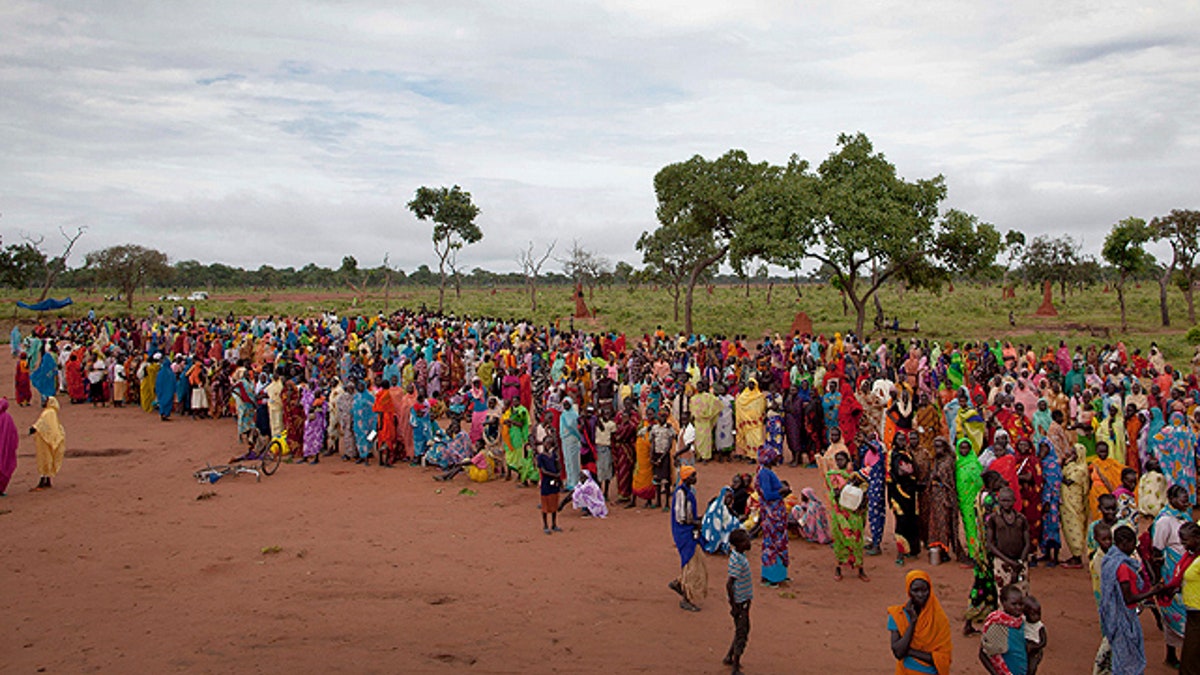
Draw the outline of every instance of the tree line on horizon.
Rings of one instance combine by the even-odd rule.
[[[1124,291],[1129,281],[1153,281],[1158,284],[1162,325],[1169,326],[1168,289],[1175,285],[1185,296],[1190,323],[1196,323],[1193,293],[1200,276],[1200,211],[1178,209],[1148,220],[1132,216],[1112,225],[1098,257],[1082,253],[1082,244],[1068,236],[1039,235],[1030,240],[1019,229],[1001,230],[962,210],[939,208],[948,191],[943,176],[907,181],[863,133],[839,135],[836,149],[816,167],[794,154],[784,166],[752,162],[744,151],[734,149],[711,161],[699,155],[664,167],[654,177],[658,227],[642,233],[633,247],[643,256],[640,268],[622,260],[614,264],[576,241],[560,256],[554,256],[557,240],[538,248],[531,242],[514,254],[519,271],[464,270],[457,253],[485,236],[475,221],[481,210],[462,187],[419,187],[407,207],[420,222],[430,222],[437,270],[424,263],[408,273],[387,263],[365,268],[350,254],[337,269],[308,264],[300,268],[263,265],[256,269],[188,260],[171,263],[164,252],[129,243],[87,253],[81,266],[69,267],[68,257],[86,228],[70,234],[60,229],[64,242],[55,256],[40,236],[0,247],[0,286],[24,290],[40,288],[42,301],[52,287],[82,289],[117,288],[130,304],[137,289],[322,288],[350,287],[356,291],[390,284],[439,287],[438,310],[443,309],[445,288],[524,286],[536,311],[538,285],[579,285],[592,293],[597,286],[651,285],[664,289],[673,300],[676,319],[683,304],[685,332],[691,332],[695,286],[710,283],[829,283],[840,291],[856,317],[856,331],[862,334],[869,306],[883,314],[879,290],[889,284],[936,292],[952,281],[1057,286],[1062,296],[1071,288],[1109,282],[1117,290],[1123,331],[1127,328]],[[1170,252],[1160,260],[1144,248],[1151,242],[1165,242]],[[786,270],[790,277],[769,274],[771,268]],[[544,268],[552,258],[562,271]]]

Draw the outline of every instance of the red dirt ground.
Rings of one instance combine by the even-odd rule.
[[[666,584],[679,570],[664,512],[616,510],[607,520],[583,519],[569,508],[562,517],[563,534],[542,535],[535,492],[503,483],[473,484],[463,476],[445,485],[430,480],[431,470],[355,466],[327,460],[317,467],[286,465],[258,484],[249,475],[200,486],[190,474],[207,462],[221,462],[236,453],[232,421],[159,420],[141,411],[65,404],[62,415],[70,453],[52,491],[27,492],[37,479],[31,439],[22,441],[18,471],[0,507],[2,577],[0,673],[208,672],[497,673],[560,672],[729,672],[720,662],[733,632],[724,597],[724,558],[709,557],[710,594],[699,614],[684,613]],[[832,582],[830,549],[792,541],[792,587],[773,591],[756,585],[751,637],[744,663],[746,673],[889,672],[893,666],[885,624],[885,605],[903,602],[903,573],[885,554],[868,562],[872,582]],[[1043,603],[1050,644],[1042,673],[1086,673],[1100,637],[1087,572],[1036,569],[1031,584]],[[936,592],[952,618],[963,610],[971,573],[951,563],[932,569]],[[954,672],[978,672],[977,640],[956,635]],[[701,468],[699,490],[703,504],[733,472],[726,464]],[[1161,634],[1144,615],[1151,673],[1165,673]],[[815,470],[783,469],[795,488],[815,481]],[[37,410],[13,409],[18,429],[27,429]],[[11,392],[12,363],[6,357],[0,367],[3,390]],[[757,541],[751,566],[759,568]]]

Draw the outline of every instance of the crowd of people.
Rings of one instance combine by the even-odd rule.
[[[1037,347],[1006,342],[867,341],[847,336],[679,336],[659,331],[636,338],[488,318],[459,318],[406,309],[389,315],[197,319],[179,309],[142,318],[59,320],[12,331],[16,403],[56,410],[60,395],[75,404],[138,406],[167,422],[181,415],[235,419],[240,438],[285,437],[298,464],[331,457],[388,468],[402,462],[438,467],[437,479],[503,480],[540,490],[545,533],[558,533],[557,513],[569,503],[590,516],[605,517],[609,504],[668,510],[681,557],[681,576],[671,584],[684,609],[697,610],[708,586],[699,550],[731,554],[730,601],[736,625],[749,607],[740,555],[744,532],[761,540],[761,585],[787,584],[792,538],[832,547],[832,579],[871,579],[865,562],[891,544],[902,566],[927,549],[932,563],[953,560],[973,568],[974,582],[961,617],[966,634],[983,629],[981,661],[990,672],[1036,672],[1036,638],[1021,646],[1024,662],[1008,661],[1008,630],[1036,625],[1029,570],[1040,565],[1092,570],[1102,635],[1097,671],[1136,672],[1145,655],[1135,608],[1148,605],[1161,618],[1169,663],[1200,664],[1200,562],[1196,562],[1197,435],[1200,431],[1200,350],[1186,371],[1171,366],[1154,344],[1145,353],[1122,344]],[[929,579],[909,574],[910,605],[889,620],[909,672],[944,673],[949,659],[907,645],[928,643],[930,622],[911,620],[915,605],[930,606]],[[734,479],[703,509],[692,491],[698,466],[724,464]],[[823,489],[794,491],[775,471],[781,463],[817,469]],[[745,639],[740,630],[727,659],[736,668]],[[59,467],[38,461],[45,488]],[[889,511],[894,524],[889,542],[884,533]]]

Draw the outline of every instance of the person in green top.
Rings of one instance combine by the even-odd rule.
[[[504,480],[510,480],[514,475],[522,486],[528,486],[537,478],[538,472],[526,448],[529,436],[530,420],[528,410],[521,405],[517,397],[512,397],[509,401],[506,409],[501,418],[501,437],[505,450],[505,462],[507,469]]]

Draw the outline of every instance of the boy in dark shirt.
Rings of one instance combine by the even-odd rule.
[[[548,535],[562,531],[557,525],[558,496],[560,489],[560,482],[558,465],[552,444],[545,442],[536,458],[536,466],[539,472],[540,478],[541,510],[544,533]],[[548,525],[547,514],[550,520]]]
[[[1031,549],[1031,540],[1028,523],[1024,515],[1015,510],[1015,495],[1011,488],[1005,487],[999,490],[996,498],[998,509],[994,516],[986,522],[986,546],[993,555],[994,574],[997,588],[1003,588],[1010,585],[1016,585],[1024,592],[1028,592],[1028,581],[1026,576],[1025,563]]]

